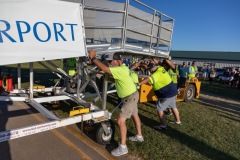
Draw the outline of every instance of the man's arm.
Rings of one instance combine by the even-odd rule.
[[[169,60],[167,59],[165,60],[172,70],[176,70],[176,69],[175,65]]]
[[[145,79],[138,84],[140,85],[145,84],[149,82],[150,81],[149,77],[145,77],[147,78],[143,78]]]
[[[90,50],[88,51],[89,53],[89,57],[94,64],[101,70],[106,73],[112,74],[111,73],[111,72],[109,68],[110,67],[108,67],[99,61],[95,58],[96,54],[96,51],[94,50]]]

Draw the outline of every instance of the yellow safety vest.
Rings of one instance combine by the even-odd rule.
[[[173,82],[173,83],[177,84],[178,74],[178,70],[176,70],[176,73],[170,68],[168,71],[169,74]]]
[[[190,66],[192,71],[193,72],[194,72],[194,73],[190,73],[188,71],[188,77],[190,78],[194,78],[195,77],[195,68],[194,66]]]
[[[163,67],[159,66],[157,70],[149,77],[150,81],[150,82],[153,86],[153,88],[155,91],[160,89],[166,86],[172,82],[172,80],[169,74],[168,73]]]

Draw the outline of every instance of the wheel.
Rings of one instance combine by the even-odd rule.
[[[184,99],[185,102],[191,101],[194,97],[195,95],[196,89],[194,85],[193,84],[189,84],[185,92]]]
[[[101,124],[99,125],[96,133],[96,140],[99,144],[106,145],[104,144],[109,144],[113,136],[114,132],[114,125],[110,125],[112,124],[109,122],[104,122],[107,127],[108,131],[109,129],[110,134],[108,135],[105,134],[103,127]]]

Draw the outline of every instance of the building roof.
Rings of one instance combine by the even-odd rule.
[[[222,60],[229,61],[240,61],[240,52],[229,52],[211,51],[170,51],[170,56],[174,58],[189,59],[197,59],[214,60],[219,60],[224,61]]]

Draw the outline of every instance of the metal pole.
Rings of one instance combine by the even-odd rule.
[[[123,28],[122,32],[123,30],[122,37],[122,47],[120,48],[125,49],[126,36],[127,26],[127,22],[128,12],[129,0],[127,0],[125,1],[124,12],[123,24]]]
[[[106,107],[107,95],[108,81],[107,82],[108,77],[106,76],[108,76],[105,72],[104,76],[104,80],[103,84],[104,82],[103,86],[102,99],[102,109],[105,110],[106,110]]]
[[[160,26],[158,28],[157,41],[157,47],[155,53],[156,55],[158,53],[160,40],[160,34],[162,26],[162,22],[161,24],[162,20],[161,22],[162,18],[162,14],[160,14],[159,19],[159,24]]]
[[[151,52],[152,44],[152,40],[154,32],[154,28],[155,20],[156,11],[155,9],[153,16],[152,22],[151,35],[150,39],[149,52]]]
[[[81,63],[81,59],[79,56],[78,60],[78,64],[77,75],[77,98],[80,99],[80,91],[79,91],[81,83],[81,73],[82,67]]]
[[[172,26],[171,30],[172,34],[171,32],[170,42],[168,48],[169,53],[170,53],[170,49],[172,38],[174,25],[174,20],[172,20]]]
[[[21,88],[21,64],[17,64],[18,70],[17,69],[18,75],[18,90],[22,89]]]
[[[30,97],[28,98],[33,99],[33,86],[34,80],[33,67],[33,62],[31,62],[29,63],[30,67],[30,86],[29,91]]]

